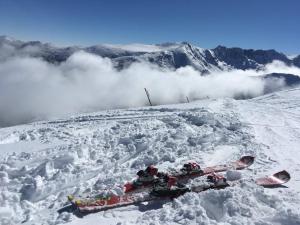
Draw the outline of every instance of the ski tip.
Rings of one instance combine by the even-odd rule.
[[[289,181],[291,178],[290,174],[285,170],[282,170],[282,171],[275,173],[273,176],[280,180],[281,180],[285,183]]]
[[[256,184],[257,184],[264,187],[279,187],[288,182],[291,178],[290,174],[286,171],[285,170],[278,172],[270,176],[266,177],[264,177],[256,179]]]
[[[253,164],[255,159],[255,157],[253,156],[244,156],[240,159],[240,163],[241,162],[246,165],[249,166]]]

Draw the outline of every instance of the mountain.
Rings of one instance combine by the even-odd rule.
[[[300,84],[300,77],[296,75],[291,74],[277,73],[272,73],[270,74],[264,75],[264,79],[283,79],[285,82],[287,86],[291,87],[296,86]]]
[[[291,74],[279,73],[270,73],[272,74],[267,74],[260,77],[261,78],[265,80],[264,84],[265,84],[264,90],[264,94],[270,93],[284,89],[289,88],[295,88],[300,85],[300,77],[296,75]],[[277,81],[282,81],[282,83],[280,82]]]
[[[299,55],[294,58],[293,59],[293,64],[298,67],[300,67],[300,55]]]
[[[215,54],[218,59],[225,62],[226,64],[231,66],[237,69],[243,69],[241,70],[250,69],[256,69],[260,68],[260,66],[270,63],[274,60],[278,60],[283,62],[289,65],[293,64],[292,60],[291,60],[285,55],[274,50],[256,50],[250,49],[246,50],[239,48],[227,48],[223,46],[219,46],[213,50]]]
[[[194,46],[187,42],[177,43],[168,43],[152,45],[135,44],[123,45],[111,45],[105,44],[86,47],[73,46],[67,47],[57,47],[50,44],[37,41],[33,41],[25,42],[4,36],[0,36],[0,60],[8,56],[21,55],[28,55],[34,57],[39,57],[51,63],[60,63],[66,60],[72,54],[77,51],[81,50],[101,56],[110,58],[117,69],[121,70],[136,62],[148,62],[163,68],[175,69],[186,66],[191,66],[203,74],[215,71],[220,71],[234,69],[259,69],[275,60],[281,61],[288,65],[292,65],[300,67],[300,55],[292,59],[285,55],[274,50],[259,50],[235,48],[228,48],[223,46],[219,46],[213,49],[204,49]]]

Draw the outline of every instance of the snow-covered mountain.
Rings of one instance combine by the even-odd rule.
[[[192,224],[215,225],[219,224],[280,225],[300,225],[300,219],[300,175],[299,171],[300,123],[300,89],[292,89],[246,100],[235,100],[231,98],[217,99],[206,99],[190,103],[165,106],[134,108],[126,110],[112,110],[89,114],[76,115],[59,120],[45,121],[19,126],[0,129],[0,225],[21,224],[71,224]],[[252,155],[256,157],[255,162],[250,168],[241,172],[242,179],[239,183],[223,190],[211,190],[201,193],[188,193],[172,201],[163,201],[146,204],[139,204],[92,214],[79,218],[69,212],[56,213],[66,202],[68,194],[77,194],[88,193],[93,190],[104,190],[111,189],[117,192],[123,183],[134,178],[137,171],[150,164],[154,164],[162,171],[172,168],[180,168],[186,161],[197,161],[202,167],[226,163],[239,158],[244,155]],[[279,171],[284,169],[288,170],[292,177],[286,187],[267,189],[254,184],[253,179]]]
[[[295,75],[291,74],[279,73],[270,73],[272,74],[267,74],[261,77],[263,79],[267,82],[265,82],[264,92],[265,94],[268,93],[275,92],[283,88],[285,88],[290,87],[288,88],[299,86],[300,84],[300,76]],[[275,82],[279,80],[282,80],[285,84],[285,85],[281,87],[277,87],[275,83]]]
[[[276,60],[283,62],[288,65],[292,65],[300,67],[300,55],[292,58],[285,55],[274,50],[258,50],[235,48],[227,48],[223,46],[219,46],[213,49],[203,49],[192,45],[186,42],[178,43],[168,43],[152,45],[135,44],[123,45],[110,45],[106,44],[87,47],[80,47],[76,46],[66,47],[56,47],[50,44],[44,43],[37,41],[24,42],[5,36],[0,36],[0,60],[7,56],[18,55],[29,55],[35,57],[40,57],[49,62],[54,63],[59,63],[64,61],[72,54],[77,51],[81,50],[101,56],[111,58],[116,68],[121,69],[129,66],[134,62],[149,62],[161,67],[175,69],[186,66],[191,66],[203,73],[215,71],[235,69],[259,69],[263,66]]]

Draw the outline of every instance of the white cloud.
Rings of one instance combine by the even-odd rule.
[[[281,70],[295,72],[295,68],[277,64],[267,65],[265,72],[235,70],[231,72],[224,72],[203,76],[191,67],[180,68],[175,71],[161,69],[153,65],[143,63],[133,64],[128,68],[121,71],[115,70],[110,59],[83,52],[77,52],[68,58],[66,62],[56,65],[50,64],[37,58],[23,57],[11,57],[0,63],[0,126],[22,123],[37,119],[63,115],[67,113],[85,112],[124,107],[142,106],[147,104],[147,99],[144,92],[144,86],[150,91],[153,103],[158,104],[176,103],[185,101],[187,95],[191,100],[208,96],[213,98],[224,97],[249,96],[257,96],[262,94],[264,89],[264,82],[259,79],[255,79],[250,75],[257,75],[274,70],[281,71]],[[296,74],[300,74],[298,68]]]
[[[289,66],[284,63],[280,61],[273,61],[273,63],[266,65],[264,72],[267,73],[272,73],[274,72],[279,73],[283,73],[292,74],[300,76],[300,68],[293,66]]]

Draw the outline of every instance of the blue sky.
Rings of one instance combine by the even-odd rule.
[[[60,45],[67,45],[71,44],[88,45],[100,43],[154,43],[187,41],[204,48],[213,48],[220,44],[230,47],[235,46],[244,48],[267,49],[273,48],[289,54],[300,53],[300,0],[294,0],[186,0],[74,0],[0,0],[0,34],[7,35],[24,40],[39,40]]]

